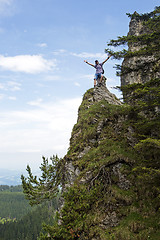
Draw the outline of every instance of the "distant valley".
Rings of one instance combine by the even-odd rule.
[[[22,172],[14,170],[0,169],[0,185],[16,185],[21,184],[21,177],[20,179]]]
[[[19,170],[12,170],[4,169],[0,169],[0,185],[9,185],[9,186],[13,185],[13,186],[21,184],[21,174],[25,174],[24,175],[26,174],[25,168],[23,171]],[[35,174],[38,175],[37,171]]]

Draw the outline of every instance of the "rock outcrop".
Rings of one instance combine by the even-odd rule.
[[[133,69],[121,77],[121,86],[124,86],[129,84],[138,83],[144,83],[148,81],[152,78],[156,78],[160,77],[160,73],[159,70],[155,72],[153,70],[154,63],[156,59],[156,57],[152,54],[151,54],[147,56],[146,55],[140,56],[135,56],[127,58],[125,58],[121,66],[127,69]],[[140,36],[144,34],[147,34],[151,32],[143,23],[145,22],[139,18],[133,17],[132,18],[129,25],[129,29],[128,36]],[[144,47],[146,46],[144,45],[140,45],[134,42],[129,42],[128,45],[128,51],[130,52],[134,52],[139,50]],[[135,11],[135,16],[138,15]],[[160,61],[158,59],[159,63],[160,65]]]
[[[155,80],[156,87],[152,85],[147,87],[148,96],[142,92],[144,84],[153,78],[159,78],[159,71],[153,72],[153,63],[156,56],[142,56],[138,58],[136,56],[124,59],[123,66],[132,70],[122,76],[121,80],[122,86],[134,83],[142,83],[141,95],[144,97],[140,99],[142,105],[132,105],[132,101],[127,101],[128,104],[121,102],[114,94],[110,93],[105,84],[105,77],[101,86],[90,89],[85,93],[81,104],[78,111],[78,117],[77,122],[73,128],[71,137],[69,150],[63,160],[64,168],[64,183],[62,187],[63,193],[63,198],[61,198],[61,205],[59,225],[54,228],[58,240],[74,239],[87,240],[145,240],[150,239],[154,240],[159,239],[159,218],[160,214],[159,207],[159,196],[160,192],[159,183],[159,178],[160,174],[159,167],[160,142],[159,139],[160,134],[159,127],[159,112],[154,110],[158,106],[159,92],[158,87],[159,79]],[[131,18],[129,35],[134,35],[138,36],[147,33],[148,29],[144,27],[141,21],[135,18]],[[141,47],[135,43],[129,43],[129,51],[137,51]],[[153,118],[151,112],[155,113]],[[152,89],[152,95],[149,93]]]
[[[112,191],[112,185],[114,185],[123,191],[129,190],[131,186],[130,180],[127,179],[126,171],[125,173],[122,169],[128,167],[132,164],[133,158],[132,160],[125,156],[125,151],[119,142],[124,140],[121,134],[123,127],[123,122],[127,116],[118,114],[119,109],[121,109],[122,103],[115,95],[109,92],[104,83],[100,87],[96,87],[87,91],[84,96],[78,112],[78,118],[77,123],[74,127],[72,133],[69,150],[65,157],[65,183],[63,187],[63,192],[68,192],[70,188],[74,187],[76,182],[83,188],[95,188],[97,182],[103,182],[104,186],[102,195],[106,195],[106,198],[113,198],[113,195],[116,195],[116,190]],[[115,199],[114,201],[107,200],[102,214],[98,209],[95,209],[100,219],[92,222],[102,232],[111,227],[114,227],[118,225],[120,220],[116,209],[123,205],[121,201],[127,205],[130,204],[130,199],[122,200],[119,195],[119,200]],[[90,238],[84,237],[83,233],[80,239],[103,239],[98,232]],[[125,137],[130,138],[130,145],[133,145],[133,140],[130,135],[130,129],[126,128]],[[65,200],[61,198],[61,208],[63,212],[65,207]],[[91,204],[89,199],[87,204]]]
[[[79,160],[91,150],[94,145],[97,145],[100,140],[101,132],[103,131],[103,127],[111,121],[107,118],[98,120],[101,116],[98,113],[98,111],[91,121],[91,124],[96,125],[97,125],[96,130],[96,132],[93,138],[88,139],[89,141],[80,151],[78,148],[78,151],[74,151],[74,159],[69,157],[68,158],[68,154],[65,156],[66,160],[66,177],[67,183],[64,187],[64,189],[69,186],[73,184],[75,180],[79,175],[80,171],[78,166],[74,166],[73,163],[76,157],[76,161]],[[121,106],[122,102],[113,94],[108,90],[105,84],[105,76],[103,80],[101,87],[97,86],[93,89],[86,93],[83,98],[82,103],[79,108],[78,113],[77,126],[81,121],[81,113],[83,113],[93,106],[97,103],[103,101],[108,104],[116,105]],[[83,134],[83,130],[81,127],[78,132],[73,130],[70,142],[70,148],[74,142],[74,145],[78,138],[80,134]],[[105,105],[101,104],[101,107],[105,109]],[[83,178],[82,182],[85,179]]]

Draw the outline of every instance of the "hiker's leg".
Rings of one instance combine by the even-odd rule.
[[[101,75],[100,79],[100,83],[102,83],[103,77],[102,73]]]
[[[94,88],[96,85],[96,83],[98,79],[98,74],[95,74],[94,81]]]

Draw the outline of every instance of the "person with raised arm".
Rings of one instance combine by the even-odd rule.
[[[95,65],[94,65],[90,63],[86,60],[83,61],[85,62],[89,65],[95,68],[96,70],[95,76],[94,79],[94,87],[96,86],[96,82],[97,82],[97,86],[100,86],[103,78],[104,69],[103,71],[103,64],[112,56],[108,56],[108,58],[106,59],[101,63],[100,64],[98,60],[95,60]],[[100,81],[98,84],[97,80],[100,79]]]

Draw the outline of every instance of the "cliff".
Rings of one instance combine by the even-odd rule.
[[[78,111],[78,117],[77,124],[73,127],[72,135],[70,141],[70,147],[68,152],[65,157],[66,163],[66,172],[68,172],[67,181],[69,184],[73,184],[75,179],[80,173],[83,168],[81,168],[82,162],[83,157],[87,154],[87,155],[99,146],[102,140],[103,140],[107,137],[102,137],[102,133],[104,126],[111,125],[112,120],[105,114],[105,110],[109,108],[110,104],[117,106],[121,106],[122,104],[116,97],[115,95],[109,92],[109,91],[104,84],[103,86],[88,90],[84,95],[83,99]]]
[[[53,229],[56,233],[54,239],[68,239],[99,240],[112,239],[119,240],[132,239],[136,240],[143,239],[151,239],[158,240],[160,235],[159,220],[160,213],[159,210],[159,179],[160,173],[158,169],[159,162],[160,144],[158,141],[148,142],[144,150],[141,145],[138,145],[138,134],[146,131],[144,124],[147,119],[140,114],[133,111],[132,107],[123,104],[112,94],[108,90],[104,85],[103,87],[88,90],[83,97],[82,103],[79,108],[77,124],[73,128],[72,135],[70,141],[70,147],[64,159],[65,165],[64,175],[65,181],[63,187],[63,203],[61,207],[60,225]],[[150,128],[158,133],[158,126],[152,121]],[[147,126],[147,131],[149,131],[149,126]],[[138,146],[136,151],[135,145]],[[139,128],[142,129],[140,133]],[[154,170],[151,170],[153,166]]]
[[[131,20],[130,25],[129,37],[124,37],[112,41],[113,45],[123,44],[128,41],[129,52],[126,53],[123,64],[121,73],[121,79],[123,90],[123,94],[127,100],[123,103],[113,94],[106,88],[105,79],[101,87],[97,87],[90,89],[85,93],[81,104],[78,111],[78,117],[77,122],[73,128],[68,151],[65,157],[59,160],[56,155],[52,159],[52,165],[48,165],[48,160],[44,159],[41,168],[43,171],[42,178],[38,180],[33,176],[28,166],[29,179],[22,176],[23,187],[31,203],[39,203],[44,199],[51,199],[55,197],[58,188],[61,186],[62,194],[60,199],[59,208],[56,218],[57,220],[53,226],[45,226],[46,235],[42,235],[40,239],[68,240],[72,239],[89,240],[160,240],[160,170],[159,166],[160,156],[160,89],[159,66],[159,42],[156,37],[159,36],[160,30],[156,30],[159,25],[160,15],[159,16],[160,8],[158,8],[148,15],[143,15],[150,29],[142,21],[141,17],[134,14]],[[114,54],[117,56],[123,56],[124,51]],[[155,32],[149,33],[153,27]],[[149,47],[146,43],[150,43]]]
[[[78,111],[78,118],[72,132],[69,149],[63,160],[63,197],[61,200],[59,223],[52,228],[53,239],[58,239],[109,240],[148,240],[146,239],[158,240],[160,235],[160,224],[159,220],[160,214],[160,203],[159,198],[160,190],[159,186],[160,182],[159,158],[160,154],[160,135],[159,106],[159,71],[153,72],[153,68],[152,61],[156,56],[139,57],[135,56],[129,58],[125,58],[122,65],[133,69],[122,76],[121,81],[123,85],[131,86],[132,94],[130,94],[130,104],[123,103],[110,93],[104,84],[100,87],[90,89],[85,93],[81,104]],[[138,35],[148,31],[139,20],[131,19],[129,35]],[[129,43],[129,50],[134,51],[140,47],[134,43]],[[135,95],[138,91],[138,99],[134,100]],[[140,84],[137,92],[136,83]]]
[[[140,152],[135,150],[135,147],[138,143],[139,128],[143,128],[142,133],[144,130],[144,120],[148,121],[144,116],[134,111],[131,106],[122,104],[104,85],[87,91],[84,96],[78,111],[78,120],[73,129],[70,141],[70,147],[64,159],[65,165],[64,172],[63,199],[61,210],[60,223],[55,230],[57,235],[54,239],[89,239],[93,240],[114,239],[144,239],[148,239],[147,235],[155,237],[150,239],[156,240],[160,233],[158,229],[159,224],[158,219],[159,214],[156,215],[159,204],[158,196],[159,188],[155,188],[158,183],[156,179],[160,172],[149,172],[146,170],[157,166],[158,162],[159,147],[157,148],[158,143],[154,142],[146,147],[154,151],[145,158],[142,148]],[[152,121],[152,130],[159,131]]]
[[[160,63],[158,50],[155,54],[153,51],[146,56],[146,54],[141,54],[141,57],[138,53],[137,57],[136,54],[132,56],[124,58],[122,65],[123,68],[127,70],[130,69],[126,73],[121,76],[121,86],[124,86],[129,84],[138,83],[145,83],[153,78],[159,78],[160,76],[159,66],[155,72],[154,70],[156,61],[157,67]],[[144,19],[139,17],[138,19],[139,14],[135,12],[131,19],[129,26],[128,38],[129,37],[133,37],[135,36],[140,38],[144,37],[144,39],[147,34],[151,34],[153,33],[153,29],[148,28],[144,23]],[[128,42],[128,52],[132,52],[130,53],[136,52],[146,47],[149,43],[144,41],[135,42],[134,40]]]
[[[124,192],[129,190],[131,185],[130,180],[127,179],[128,170],[134,161],[134,157],[131,157],[132,147],[130,154],[126,153],[126,139],[130,140],[129,141],[128,145],[132,146],[134,141],[130,136],[132,131],[131,127],[127,126],[124,132],[124,122],[127,116],[121,112],[123,107],[121,102],[112,94],[108,90],[104,85],[87,91],[83,98],[81,106],[79,107],[77,124],[73,127],[72,135],[70,141],[70,148],[65,158],[65,179],[64,190],[65,200],[62,209],[62,225],[63,223],[63,215],[66,210],[68,219],[73,217],[72,224],[75,225],[75,217],[77,214],[79,228],[74,226],[73,231],[77,234],[83,233],[80,239],[105,239],[103,235],[106,229],[119,225],[120,215],[116,212],[125,204],[129,205],[132,198],[128,196],[126,200],[121,196],[120,191]],[[66,196],[68,199],[71,190],[72,194],[71,201],[66,203]],[[87,220],[88,223],[83,230],[81,229]]]

